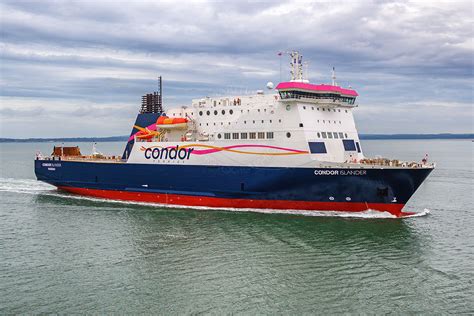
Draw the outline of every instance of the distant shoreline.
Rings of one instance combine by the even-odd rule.
[[[365,140],[418,140],[441,139],[474,139],[474,134],[470,133],[464,134],[459,134],[441,133],[439,134],[360,134],[360,139]],[[0,143],[22,143],[45,142],[57,143],[64,142],[115,142],[120,141],[125,142],[128,140],[128,136],[113,136],[111,137],[82,137],[60,138],[28,138],[24,139],[8,138],[0,138]]]

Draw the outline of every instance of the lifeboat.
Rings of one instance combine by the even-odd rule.
[[[160,116],[157,121],[156,124],[157,128],[166,129],[186,129],[188,120],[187,118],[170,118],[166,116]]]

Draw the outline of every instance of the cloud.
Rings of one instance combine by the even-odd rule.
[[[73,1],[69,2],[47,1],[1,1],[0,6],[0,94],[3,98],[0,107],[2,136],[19,135],[10,131],[10,123],[16,115],[25,118],[35,118],[38,114],[30,109],[41,109],[42,113],[54,113],[55,118],[68,116],[71,122],[82,119],[79,114],[97,111],[98,115],[89,116],[90,132],[102,134],[102,108],[116,118],[115,123],[107,123],[115,130],[121,130],[118,125],[129,121],[138,107],[140,96],[155,89],[156,75],[163,75],[166,104],[170,106],[188,104],[192,98],[263,88],[266,82],[279,80],[279,60],[275,52],[298,48],[309,62],[310,78],[313,82],[329,82],[331,66],[336,66],[339,84],[353,86],[360,93],[358,115],[362,118],[360,131],[382,132],[392,122],[407,132],[423,132],[427,130],[411,118],[422,114],[419,109],[427,109],[422,120],[436,132],[472,131],[472,119],[473,83],[473,9],[471,1],[365,1],[301,2],[283,1],[261,2],[167,2],[143,1],[117,4],[110,1]],[[36,121],[38,137],[47,134],[43,123]],[[287,78],[286,60],[284,60],[283,79]],[[128,110],[113,109],[116,103]],[[420,106],[427,103],[450,106]],[[63,105],[61,111],[56,110],[57,102]],[[29,129],[20,136],[29,137]],[[369,128],[366,124],[369,117],[372,121]]]

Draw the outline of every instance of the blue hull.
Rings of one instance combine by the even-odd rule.
[[[418,169],[326,169],[304,168],[214,166],[162,165],[121,163],[110,163],[46,160],[35,160],[35,172],[38,180],[46,182],[63,189],[74,188],[93,190],[100,190],[142,193],[162,195],[166,194],[193,197],[207,197],[247,201],[279,201],[296,202],[318,202],[325,206],[329,203],[352,204],[383,204],[389,206],[394,204],[403,207],[433,169],[428,168]]]

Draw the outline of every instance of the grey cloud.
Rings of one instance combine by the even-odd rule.
[[[275,52],[298,48],[310,63],[310,78],[316,82],[329,82],[331,66],[336,66],[339,82],[344,85],[351,85],[361,93],[359,112],[362,118],[375,117],[380,123],[386,115],[415,132],[425,130],[402,119],[397,113],[411,113],[422,116],[419,107],[406,107],[429,99],[437,103],[454,104],[454,109],[446,115],[445,109],[433,108],[426,112],[423,119],[443,132],[461,128],[472,129],[472,122],[463,118],[472,114],[467,105],[472,105],[473,67],[473,9],[470,1],[439,1],[432,3],[413,1],[336,2],[190,2],[136,2],[115,4],[109,1],[1,1],[0,6],[0,59],[0,96],[36,100],[57,100],[70,105],[65,108],[68,114],[87,116],[87,111],[100,111],[101,105],[113,103],[128,105],[131,112],[135,111],[141,95],[154,89],[156,75],[161,74],[165,79],[165,101],[170,105],[189,104],[190,99],[204,96],[259,89],[268,81],[279,81],[279,61]],[[7,117],[14,115],[9,104],[2,101],[4,124]],[[126,121],[127,111],[117,111],[116,121]],[[372,124],[373,132],[385,130],[387,124]],[[283,61],[283,79],[287,78],[286,57]],[[451,116],[459,116],[458,123],[453,123]],[[31,107],[27,101],[18,106]],[[89,109],[84,102],[96,104]],[[49,108],[47,101],[43,105],[45,110]]]

